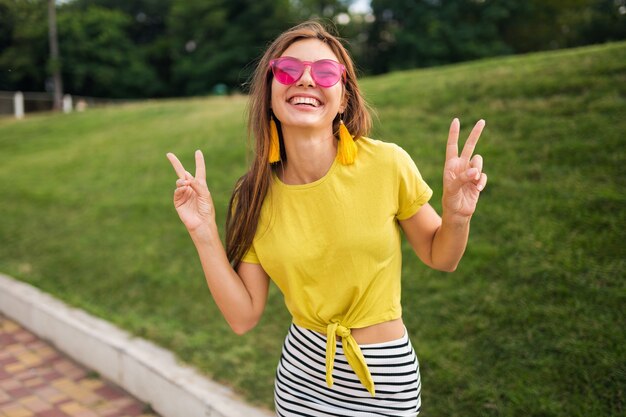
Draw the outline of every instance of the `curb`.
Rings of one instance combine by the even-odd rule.
[[[272,417],[271,412],[247,405],[229,388],[208,379],[191,367],[180,365],[172,353],[146,340],[135,337],[105,321],[90,315],[83,311],[69,306],[32,286],[0,273],[0,311],[85,366],[96,371],[140,400],[147,403],[163,417]]]

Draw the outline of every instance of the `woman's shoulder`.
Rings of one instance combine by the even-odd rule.
[[[395,163],[400,152],[402,152],[402,148],[395,143],[374,139],[367,137],[360,137],[356,142],[358,145],[359,150],[357,155],[361,154],[364,159],[374,158],[378,163],[382,162]]]

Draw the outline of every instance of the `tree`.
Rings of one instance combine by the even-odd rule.
[[[63,58],[63,77],[66,81],[66,89],[73,94],[107,97],[152,97],[162,88],[154,70],[146,62],[141,51],[127,36],[129,26],[132,24],[132,19],[120,11],[110,10],[96,6],[92,6],[85,9],[68,7],[61,8],[58,15],[60,47]]]
[[[297,18],[303,20],[314,18],[327,19],[331,20],[340,13],[346,13],[350,4],[354,2],[351,0],[291,0],[292,7]]]
[[[171,48],[171,42],[168,36],[166,23],[173,1],[169,0],[74,0],[71,7],[80,9],[84,11],[91,7],[96,6],[107,9],[121,12],[129,17],[130,23],[126,28],[126,34],[141,54],[146,63],[154,70],[158,78],[159,89],[155,91],[155,96],[167,96],[179,94],[171,86],[171,68],[173,64],[170,54]]]
[[[567,46],[569,37],[576,37],[577,27],[576,21],[586,14],[594,0],[528,0],[514,9],[501,27],[500,33],[503,40],[510,45],[515,53],[523,53],[532,51],[563,48]]]
[[[168,21],[169,34],[172,40],[172,78],[176,89],[186,95],[206,94],[219,84],[224,84],[232,88],[243,89],[253,69],[250,63],[260,55],[268,42],[291,24],[291,14],[288,0],[271,1],[267,0],[175,0]]]
[[[368,59],[371,70],[375,73],[386,72],[390,70],[443,64],[494,55],[510,53],[511,49],[499,36],[499,25],[515,10],[517,2],[513,0],[490,1],[468,0],[447,1],[435,0],[426,0],[410,2],[399,0],[373,0],[371,5],[376,19],[371,28],[369,35],[372,52]]]
[[[424,0],[409,2],[398,0],[372,0],[372,6],[376,19],[368,32],[367,61],[374,74],[397,69],[444,64],[495,55],[561,48],[626,38],[626,0],[530,0],[521,2],[514,0]]]
[[[40,91],[45,89],[47,75],[46,71],[48,59],[48,44],[46,15],[47,9],[47,2],[43,0],[0,0],[0,90]]]
[[[585,10],[572,17],[564,22],[567,26],[567,31],[570,35],[567,39],[567,46],[572,46],[626,39],[626,0],[593,0]]]

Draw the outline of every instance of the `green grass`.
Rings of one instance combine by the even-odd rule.
[[[473,220],[469,247],[457,272],[449,274],[428,270],[404,244],[403,293],[404,318],[420,359],[423,382],[423,416],[616,416],[624,414],[626,381],[625,291],[626,250],[626,42],[580,49],[487,60],[441,68],[403,72],[362,80],[362,87],[378,114],[372,137],[399,143],[412,155],[435,193],[431,204],[440,207],[442,169],[449,121],[455,116],[461,118],[463,138],[477,119],[485,118],[488,124],[478,146],[490,179]],[[234,181],[246,168],[245,97],[233,97],[146,102],[65,115],[33,115],[22,121],[0,118],[0,269],[171,350],[215,379],[233,386],[252,402],[271,407],[273,377],[289,317],[274,286],[260,326],[241,338],[229,330],[209,295],[194,248],[170,201],[176,178],[164,154],[173,150],[188,168],[193,168],[193,150],[203,148],[207,162],[207,175],[221,225]]]

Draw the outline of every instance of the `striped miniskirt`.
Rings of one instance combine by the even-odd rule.
[[[326,336],[322,334],[292,324],[284,343],[281,357],[277,369],[274,394],[276,414],[281,417],[304,416],[311,417],[322,416],[363,417],[381,416],[396,417],[413,417],[419,414],[421,403],[421,386],[418,361],[406,331],[402,339],[381,343],[359,345],[363,354],[375,384],[376,394],[373,398],[361,383],[344,356],[341,341],[337,342],[335,361],[333,373],[334,384],[330,389],[327,385],[325,375]]]

